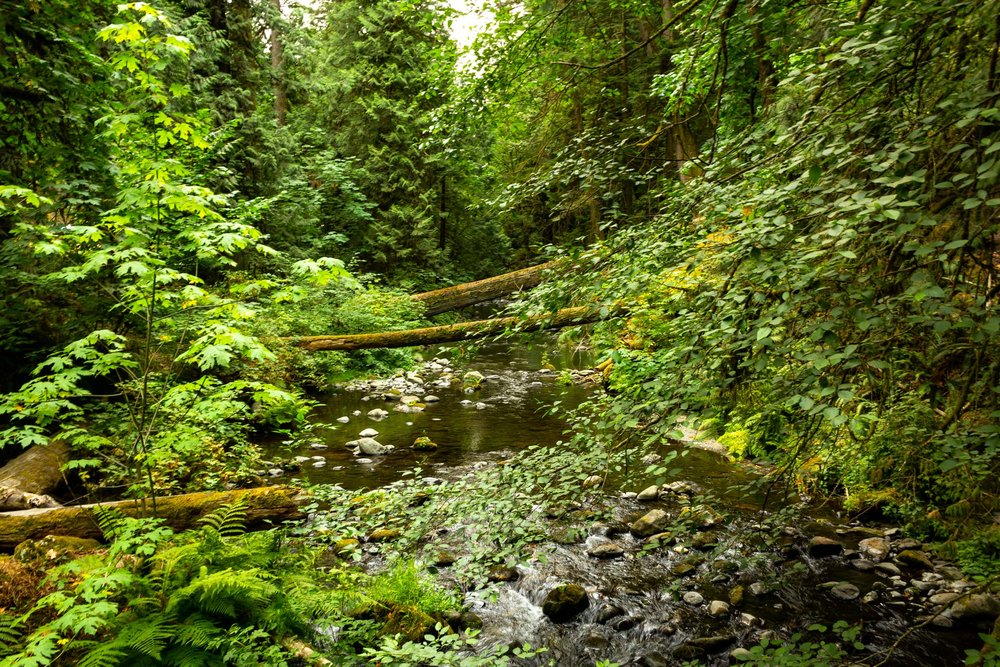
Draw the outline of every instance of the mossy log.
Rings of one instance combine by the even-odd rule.
[[[69,460],[69,447],[66,442],[55,440],[46,445],[35,445],[25,451],[0,469],[0,487],[6,487],[27,494],[43,495],[52,492],[63,480],[62,468]]]
[[[559,261],[553,261],[473,282],[461,284],[413,295],[412,298],[425,304],[426,308],[425,315],[430,316],[491,300],[507,294],[536,287],[543,279],[545,272],[556,267]]]
[[[574,307],[547,314],[526,318],[508,317],[483,320],[409,330],[378,333],[310,336],[288,339],[293,343],[309,351],[345,351],[361,349],[409,347],[459,341],[486,337],[499,334],[509,329],[521,332],[527,332],[581,325],[624,314],[624,308],[600,311],[589,307]]]
[[[270,486],[258,488],[219,492],[207,492],[161,497],[156,500],[156,516],[164,519],[166,524],[175,530],[182,530],[196,526],[198,519],[217,508],[241,500],[247,504],[245,524],[249,530],[301,517],[301,505],[308,499],[301,490],[285,486]],[[48,535],[83,537],[99,539],[103,537],[93,511],[97,504],[49,509],[32,509],[0,514],[0,550],[10,550],[26,539],[39,539]],[[152,503],[128,500],[98,504],[102,507],[113,508],[128,516],[138,517],[152,515]]]

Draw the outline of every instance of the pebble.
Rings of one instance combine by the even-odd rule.
[[[337,418],[336,422],[345,423],[343,424],[349,423],[350,419],[348,416],[344,416]]]
[[[431,403],[440,401],[440,398],[438,396],[431,394],[427,394],[429,395],[424,396],[423,402],[427,403]]]
[[[885,574],[889,575],[898,576],[901,572],[898,567],[894,564],[889,562],[883,562],[876,565],[876,569]]]
[[[379,435],[378,431],[372,428],[366,428],[359,433],[359,437],[366,438],[373,438]]]

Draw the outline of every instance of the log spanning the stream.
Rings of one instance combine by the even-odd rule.
[[[300,489],[283,486],[270,486],[243,490],[195,493],[157,498],[156,502],[157,514],[173,530],[182,530],[196,526],[202,516],[222,506],[239,501],[245,503],[245,524],[249,530],[302,517],[301,507],[308,499]],[[95,504],[81,506],[26,510],[0,513],[0,550],[10,550],[26,539],[39,539],[48,535],[94,538],[100,539],[102,534],[94,514]],[[135,499],[100,504],[105,508],[112,508],[128,516],[138,517],[150,514],[151,502],[146,500],[145,506]]]
[[[425,316],[430,316],[491,300],[507,294],[532,288],[541,283],[546,272],[556,267],[561,262],[557,260],[472,282],[461,284],[413,295],[412,299],[422,302],[426,307]]]
[[[461,341],[497,335],[509,329],[519,332],[527,332],[581,325],[623,315],[626,309],[619,307],[608,309],[597,309],[590,307],[571,307],[552,313],[525,318],[507,317],[407,330],[376,333],[310,336],[288,339],[293,343],[311,352],[320,351],[346,351],[362,349],[407,347]]]

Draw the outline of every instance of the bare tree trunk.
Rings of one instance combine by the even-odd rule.
[[[425,315],[430,316],[493,299],[514,292],[529,289],[537,285],[543,280],[545,271],[555,268],[559,262],[553,261],[481,280],[413,295],[413,299],[423,302],[426,307]]]
[[[561,310],[554,313],[522,319],[517,317],[506,317],[410,330],[378,333],[312,336],[286,339],[310,352],[335,350],[344,351],[363,349],[408,347],[459,341],[486,337],[499,334],[509,329],[521,332],[535,331],[581,325],[624,314],[624,309],[604,309],[603,313],[590,307],[575,307]]]

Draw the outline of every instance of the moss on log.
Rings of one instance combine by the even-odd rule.
[[[63,480],[62,468],[69,460],[69,447],[66,442],[57,440],[45,445],[35,445],[25,451],[0,469],[0,486],[19,491],[25,494],[43,495],[52,492]]]
[[[345,351],[361,349],[409,347],[474,339],[499,334],[509,329],[524,332],[552,329],[585,324],[624,314],[625,310],[618,308],[602,312],[589,307],[574,307],[543,315],[526,318],[510,317],[483,320],[409,330],[378,333],[311,336],[290,339],[291,342],[309,351]]]
[[[202,516],[222,506],[242,500],[247,504],[245,523],[248,529],[265,527],[268,522],[276,523],[301,517],[300,507],[306,499],[301,490],[284,486],[271,486],[259,488],[219,492],[207,492],[161,497],[156,500],[156,515],[175,531],[194,527]],[[33,509],[0,514],[0,549],[9,551],[25,539],[37,539],[50,535],[103,538],[93,511],[97,504],[49,509]],[[126,515],[135,517],[151,515],[151,504],[148,500],[144,506],[140,501],[129,500],[98,504],[102,507],[114,508]]]
[[[514,292],[532,288],[540,283],[544,276],[544,272],[553,269],[559,262],[553,261],[481,280],[413,295],[412,298],[425,304],[426,308],[425,315],[430,316],[467,306],[487,301]]]

